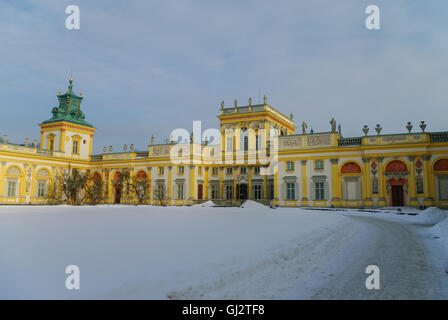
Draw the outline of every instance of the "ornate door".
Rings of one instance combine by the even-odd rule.
[[[200,184],[198,186],[198,200],[202,200],[203,198],[203,186],[204,185]]]
[[[392,206],[404,206],[404,195],[403,186],[392,186],[391,190]]]

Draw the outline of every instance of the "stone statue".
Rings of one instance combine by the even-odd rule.
[[[190,142],[193,143],[194,136],[192,131],[191,133],[190,136]]]
[[[267,97],[268,96],[264,95],[263,99],[265,106],[267,103]]]
[[[151,145],[154,145],[154,135],[152,135],[151,140]]]
[[[128,147],[127,148],[127,144],[124,144],[123,148],[124,152],[126,152]]]
[[[301,127],[302,125],[302,133],[305,134],[306,134],[307,126],[307,125],[303,120]]]
[[[234,101],[234,105],[236,109],[237,107],[237,105],[238,103],[236,98]]]
[[[331,127],[331,132],[336,132],[336,122],[333,117],[330,121]]]
[[[290,120],[293,120],[293,115],[294,114],[290,113]]]
[[[133,152],[134,150],[134,146],[132,143],[130,146],[130,151]]]
[[[253,105],[252,104],[252,99],[253,98],[249,97],[249,106]]]
[[[224,109],[224,100],[222,100],[221,103],[221,109]]]
[[[338,132],[341,137],[342,135],[342,131],[340,123],[338,126]]]

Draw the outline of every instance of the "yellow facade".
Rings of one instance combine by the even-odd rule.
[[[0,204],[43,204],[52,202],[56,195],[62,195],[59,184],[64,173],[68,168],[75,168],[98,175],[104,183],[102,203],[117,203],[132,204],[137,202],[136,192],[115,184],[118,177],[125,172],[130,172],[130,180],[147,178],[148,184],[144,204],[159,204],[154,195],[160,185],[165,189],[167,205],[188,205],[209,200],[222,205],[237,205],[248,198],[267,204],[285,206],[353,207],[410,206],[433,206],[448,207],[448,132],[418,132],[345,138],[332,126],[330,132],[308,133],[305,128],[301,134],[295,134],[296,128],[291,116],[287,117],[268,104],[265,96],[264,104],[242,106],[222,107],[218,116],[221,136],[217,144],[189,141],[180,146],[173,143],[151,145],[144,151],[105,152],[101,154],[92,154],[94,128],[85,122],[79,105],[82,98],[72,92],[72,79],[67,93],[59,96],[60,108],[53,111],[53,118],[40,124],[41,130],[40,145],[14,144],[7,141],[0,142]],[[173,153],[179,156],[180,163],[173,160]]]

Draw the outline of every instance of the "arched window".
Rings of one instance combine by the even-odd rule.
[[[448,171],[448,159],[439,159],[434,165],[434,171]]]

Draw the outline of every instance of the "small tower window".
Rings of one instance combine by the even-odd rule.
[[[73,154],[79,154],[79,148],[78,141],[73,141]]]

